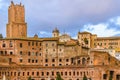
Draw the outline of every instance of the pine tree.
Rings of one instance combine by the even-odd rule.
[[[60,73],[57,73],[57,75],[56,80],[63,80],[61,77]]]
[[[84,74],[83,80],[87,80],[86,74],[85,76]]]

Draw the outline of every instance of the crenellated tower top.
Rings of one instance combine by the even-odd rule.
[[[8,39],[9,38],[22,38],[27,37],[27,23],[25,21],[25,12],[24,5],[20,4],[22,3],[18,4],[14,4],[14,3],[12,0],[11,3],[8,9],[8,18],[7,31],[6,30],[7,34],[6,33]]]

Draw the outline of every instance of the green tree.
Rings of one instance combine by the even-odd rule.
[[[83,80],[87,80],[86,74],[85,76],[84,74]]]
[[[28,80],[32,80],[31,75],[29,78],[28,76]]]
[[[112,76],[111,77],[110,75],[109,80],[112,80]]]
[[[57,75],[56,80],[63,80],[60,74],[61,73],[57,73]]]

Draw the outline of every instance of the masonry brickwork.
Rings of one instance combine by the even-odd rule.
[[[60,35],[59,30],[56,28],[52,31],[53,35],[49,38],[40,38],[36,35],[33,37],[27,37],[27,24],[25,21],[25,15],[24,6],[21,4],[17,4],[17,5],[12,2],[11,3],[10,7],[9,5],[8,18],[7,31],[6,33],[7,37],[5,38],[0,38],[0,79],[2,79],[4,75],[5,76],[7,80],[27,80],[31,76],[33,80],[56,80],[56,77],[59,72],[61,76],[64,80],[83,80],[84,75],[86,75],[88,79],[89,80],[109,80],[110,77],[112,77],[112,80],[120,80],[120,63],[117,59],[106,52],[101,51],[97,51],[91,50],[91,48],[95,48],[96,44],[98,44],[99,43],[95,41],[101,39],[97,38],[97,36],[92,34],[88,32],[78,32],[78,39],[72,39],[68,34],[64,34]],[[107,48],[109,47],[104,47]]]

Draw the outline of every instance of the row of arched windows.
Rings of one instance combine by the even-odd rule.
[[[7,43],[4,41],[3,40],[2,46],[3,48],[7,47]],[[13,44],[11,40],[9,43],[9,47],[13,47]]]

